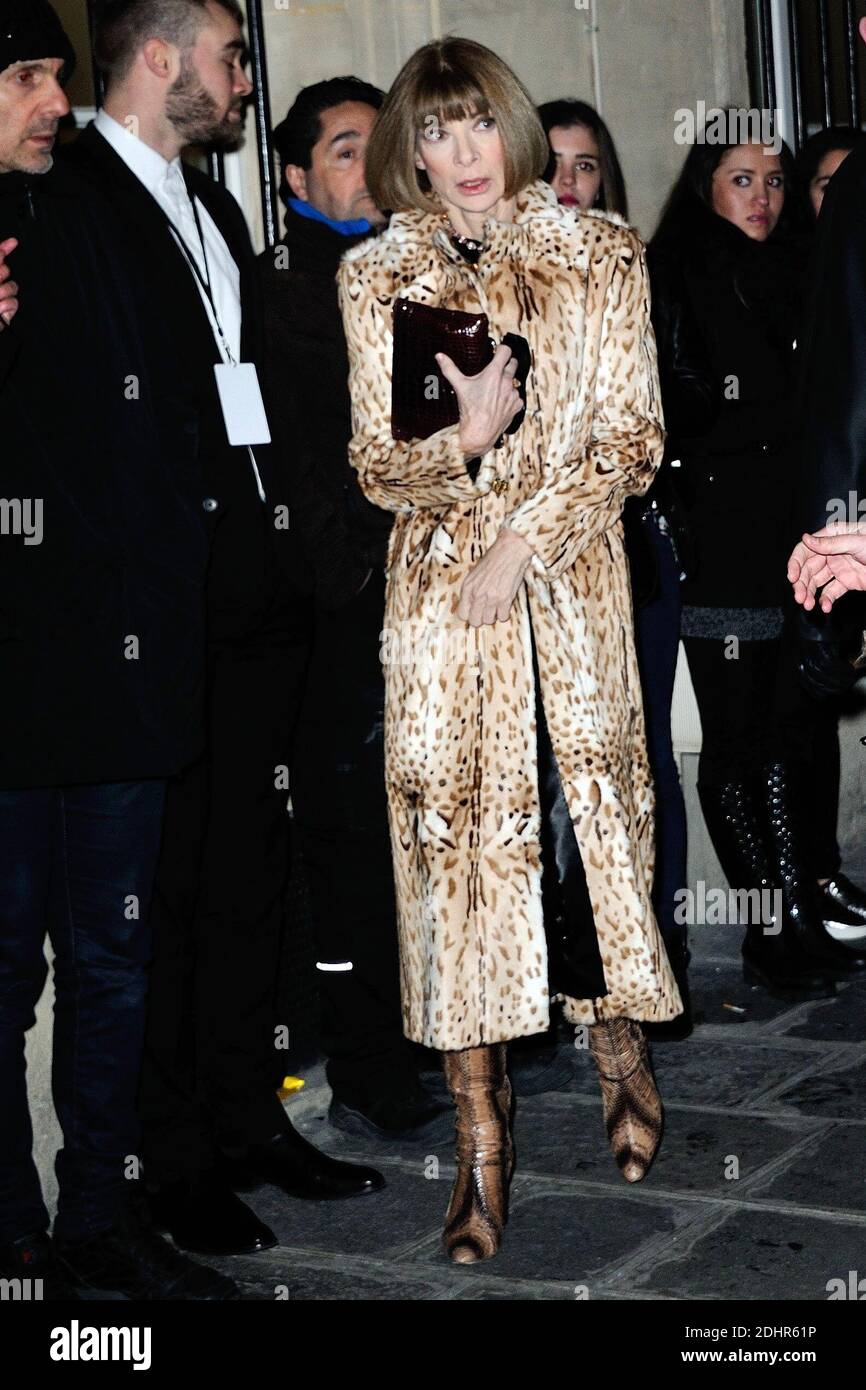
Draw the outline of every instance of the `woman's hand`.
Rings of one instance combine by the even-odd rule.
[[[790,556],[787,570],[789,581],[794,585],[794,599],[808,611],[815,607],[817,592],[821,590],[819,602],[823,612],[828,613],[837,599],[847,592],[866,589],[866,523],[832,523],[813,534],[805,534]]]
[[[517,362],[507,345],[499,345],[489,365],[475,376],[465,376],[445,353],[436,353],[436,360],[442,373],[457,394],[460,416],[460,443],[467,457],[481,456],[489,451],[522,407],[522,401],[515,382]]]
[[[532,548],[518,533],[503,526],[493,545],[466,577],[462,586],[458,609],[458,617],[476,627],[506,620],[533,553]]]

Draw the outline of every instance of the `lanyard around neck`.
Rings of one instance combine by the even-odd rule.
[[[205,270],[203,274],[198,262],[190,250],[184,237],[170,216],[165,212],[166,219],[179,244],[181,250],[209,303],[217,332],[229,361],[234,364],[235,358],[221,325],[212,288],[212,284],[204,236],[196,200],[187,193],[191,204],[201,249]]]

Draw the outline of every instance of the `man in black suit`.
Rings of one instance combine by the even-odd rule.
[[[230,1188],[267,1181],[300,1198],[344,1197],[372,1191],[384,1183],[379,1174],[325,1157],[294,1131],[276,1095],[274,994],[288,848],[285,780],[293,711],[303,660],[304,624],[283,578],[287,510],[257,378],[259,318],[255,261],[243,216],[230,194],[179,160],[186,144],[230,144],[239,138],[244,100],[250,94],[241,12],[234,0],[111,0],[97,25],[96,55],[106,80],[105,108],[69,152],[74,165],[108,195],[125,224],[152,309],[148,330],[157,365],[159,401],[202,472],[201,510],[211,538],[207,593],[207,750],[201,761],[169,785],[162,850],[154,896],[155,949],[142,1089],[145,1171],[155,1217],[184,1248],[211,1254],[267,1249],[276,1239]]]
[[[166,448],[155,409],[155,385],[139,331],[135,278],[109,203],[52,158],[59,121],[70,111],[63,87],[75,63],[71,46],[47,0],[0,0],[0,579],[0,1182],[0,1279],[41,1280],[39,1296],[52,1301],[75,1297],[73,1282],[136,1299],[221,1300],[238,1296],[234,1282],[179,1255],[151,1229],[135,1193],[141,1135],[134,1094],[143,1045],[151,893],[158,854],[166,780],[198,756],[202,746],[205,545],[193,472]],[[33,1158],[23,1042],[48,973],[42,947],[47,932],[53,946],[55,995],[52,1090],[64,1142],[56,1158],[59,1193],[53,1240]]]

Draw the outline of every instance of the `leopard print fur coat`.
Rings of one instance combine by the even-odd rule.
[[[368,498],[397,514],[390,541],[382,653],[386,676],[386,776],[398,911],[404,1028],[409,1039],[442,1050],[496,1043],[545,1029],[550,1005],[542,905],[532,637],[534,631],[545,715],[587,880],[608,993],[595,999],[563,998],[566,1017],[578,1025],[623,1016],[641,1020],[670,1020],[682,1007],[650,903],[653,866],[653,796],[633,635],[632,607],[620,517],[626,495],[645,492],[661,459],[664,435],[643,245],[619,217],[560,209],[550,188],[538,180],[517,196],[515,223],[488,221],[481,260],[470,265],[449,241],[444,213],[400,211],[380,236],[349,250],[337,277],[349,350],[353,424],[350,458]],[[526,416],[518,431],[484,457],[474,482],[466,467],[455,425],[423,441],[395,442],[390,429],[393,301],[400,295],[432,305],[487,314],[496,339],[511,330],[527,338],[533,357]],[[507,621],[474,630],[455,616],[462,583],[505,523],[522,535],[535,552]]]

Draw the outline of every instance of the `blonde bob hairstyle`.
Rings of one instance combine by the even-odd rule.
[[[437,212],[441,206],[431,194],[427,174],[415,165],[419,137],[432,118],[442,123],[480,116],[493,116],[500,132],[505,158],[505,197],[512,197],[545,171],[549,158],[549,145],[535,107],[525,87],[506,64],[488,48],[467,38],[447,37],[421,47],[407,60],[394,82],[379,113],[366,148],[365,163],[366,185],[377,207],[390,211],[417,209]]]

